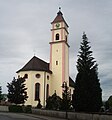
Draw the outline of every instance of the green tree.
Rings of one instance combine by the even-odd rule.
[[[55,92],[51,97],[50,95],[46,101],[46,109],[53,110],[59,110],[61,106],[61,98],[58,96],[57,95]]]
[[[64,82],[62,87],[63,87],[62,99],[61,106],[61,110],[70,110],[71,104],[71,99],[69,89],[66,82]]]
[[[2,87],[0,85],[0,102],[3,98],[2,93]]]
[[[77,67],[76,65],[78,72],[76,77],[75,86],[75,91],[73,95],[73,105],[76,111],[92,112],[96,112],[99,111],[102,105],[102,90],[101,90],[99,81],[98,76],[98,64],[97,66],[96,62],[92,56],[92,51],[90,50],[91,46],[89,45],[88,38],[87,39],[85,32],[82,37],[83,40],[82,41],[80,47],[80,49],[77,62]]]
[[[28,89],[25,87],[25,78],[21,78],[23,77],[16,79],[14,78],[10,84],[9,82],[7,86],[8,88],[8,94],[7,98],[8,96],[8,101],[12,103],[19,104],[24,104],[28,97],[27,94],[26,90]]]
[[[107,101],[109,107],[108,107],[112,113],[112,96],[110,96]]]
[[[112,97],[111,95],[108,99],[109,106],[111,106],[112,108]]]

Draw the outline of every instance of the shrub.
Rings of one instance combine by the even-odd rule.
[[[19,113],[23,112],[22,106],[16,105],[10,105],[9,108],[9,112],[14,112]]]
[[[48,96],[50,97],[46,100],[46,109],[53,110],[60,110],[61,104],[62,99],[58,96],[57,95],[55,92],[52,96]]]
[[[28,106],[22,106],[23,112],[26,113],[32,113],[32,109],[31,111],[32,106],[30,105],[26,105]]]

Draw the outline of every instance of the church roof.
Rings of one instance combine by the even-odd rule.
[[[23,67],[23,68],[17,71],[17,73],[21,71],[31,71],[29,70],[36,71],[45,71],[51,73],[52,73],[49,69],[49,63],[46,62],[42,60],[35,56]]]
[[[69,79],[69,86],[71,87],[75,87],[75,83],[71,78],[70,76]]]
[[[68,28],[68,25],[65,20],[64,20],[62,12],[59,10],[59,12],[58,12],[56,17],[53,21],[52,23],[63,22],[65,22],[65,23],[67,26]]]

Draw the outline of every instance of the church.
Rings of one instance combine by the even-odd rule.
[[[62,87],[63,82],[66,82],[69,89],[71,95],[72,95],[74,88],[74,81],[70,78],[69,73],[69,47],[70,47],[68,43],[68,34],[69,36],[68,27],[69,27],[63,16],[63,14],[60,9],[59,10],[55,18],[51,23],[52,28],[51,29],[51,33],[52,37],[51,41],[48,41],[50,45],[50,62],[48,63],[45,61],[35,56],[19,70],[17,72],[18,77],[25,77],[26,81],[26,85],[28,98],[26,102],[25,101],[25,105],[28,105],[37,106],[38,102],[39,98],[43,107],[46,103],[46,99],[50,96],[51,96],[56,92],[57,95],[61,97],[62,97],[63,88]]]

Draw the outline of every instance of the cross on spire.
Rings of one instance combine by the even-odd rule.
[[[61,11],[61,7],[59,7],[59,11]]]

